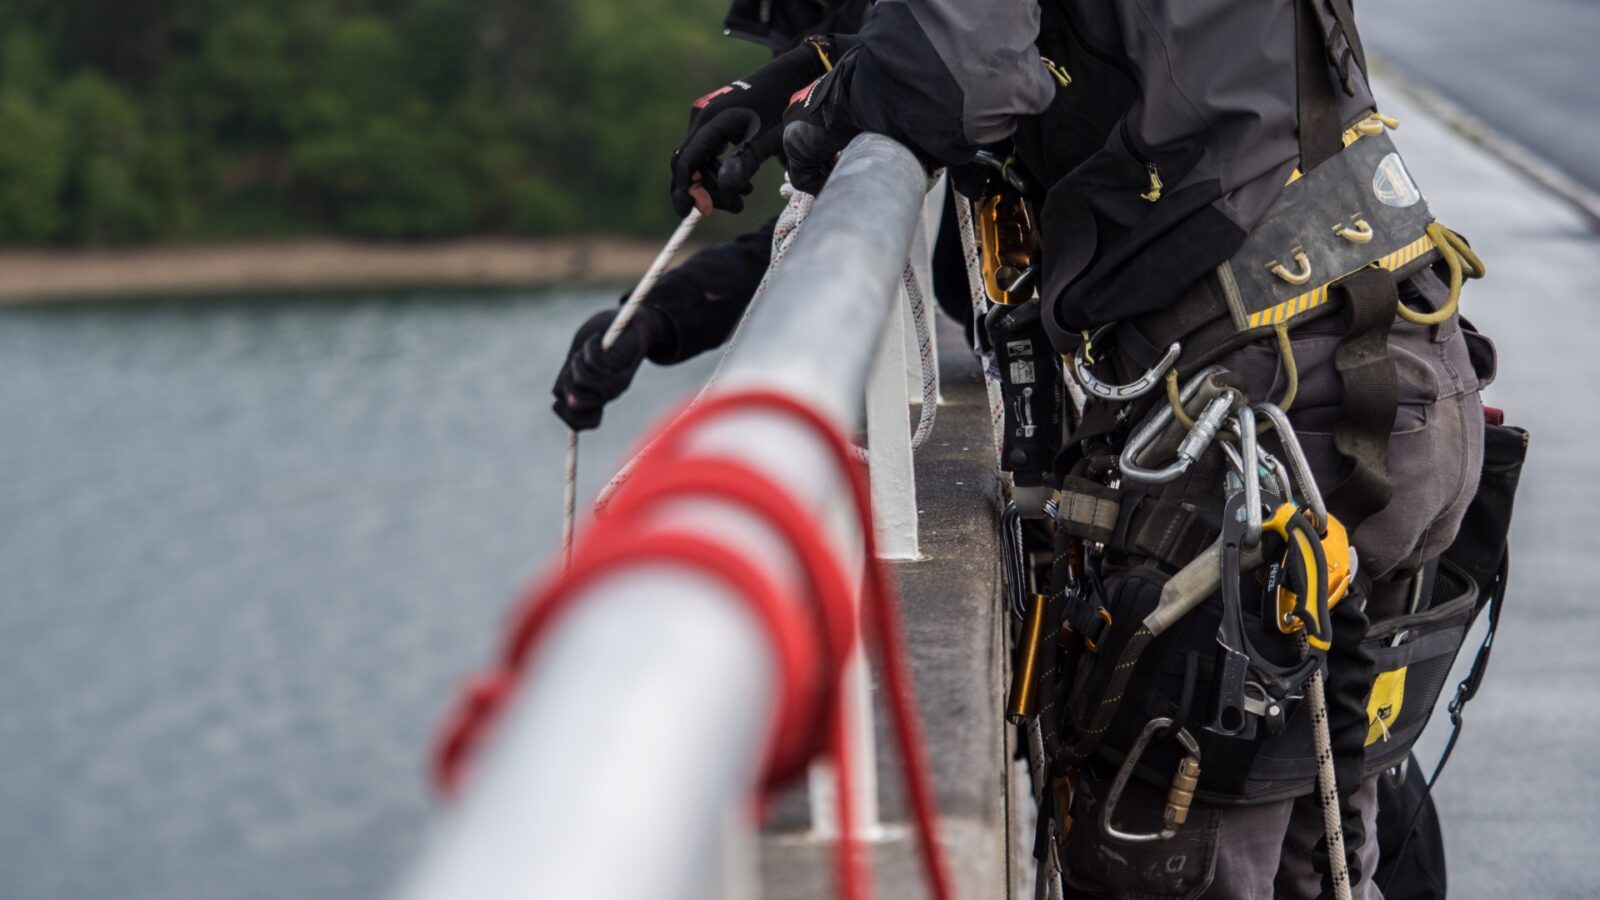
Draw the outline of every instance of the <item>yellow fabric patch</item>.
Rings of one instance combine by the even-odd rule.
[[[1403,704],[1407,667],[1381,673],[1376,680],[1368,702],[1369,729],[1365,744],[1369,746],[1376,742],[1387,738],[1389,730],[1399,717]]]

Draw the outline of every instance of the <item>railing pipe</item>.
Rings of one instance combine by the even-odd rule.
[[[402,890],[405,900],[583,897],[598,900],[715,897],[725,882],[719,866],[729,819],[742,813],[758,784],[761,751],[773,724],[777,685],[765,638],[748,613],[718,582],[688,569],[652,562],[593,583],[545,638],[415,875]],[[846,429],[860,416],[864,386],[894,299],[928,182],[911,153],[889,139],[868,135],[852,142],[758,308],[753,310],[713,390],[776,389],[802,399]],[[775,478],[826,526],[835,551],[859,566],[863,552],[846,485],[828,448],[793,421],[757,411],[723,415],[687,438],[686,449],[733,458]],[[795,585],[803,574],[785,544],[760,521],[717,501],[667,503],[656,513],[665,524],[739,542],[750,558]]]

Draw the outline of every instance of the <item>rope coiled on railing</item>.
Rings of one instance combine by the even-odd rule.
[[[857,608],[848,569],[829,546],[821,523],[794,500],[783,484],[743,463],[687,450],[689,436],[708,422],[731,413],[774,413],[804,426],[827,446],[850,490],[867,561],[860,607],[860,633],[878,656],[924,862],[933,895],[941,900],[953,896],[947,866],[937,834],[937,816],[903,640],[895,581],[885,564],[877,559],[867,476],[849,441],[816,411],[784,393],[758,391],[711,395],[673,419],[638,462],[634,476],[618,490],[607,511],[576,543],[571,563],[527,594],[515,613],[498,661],[473,681],[442,734],[435,756],[435,781],[448,794],[459,786],[472,759],[548,630],[596,580],[639,565],[680,564],[727,584],[750,608],[768,636],[780,675],[780,694],[765,766],[765,785],[769,790],[799,774],[819,754],[831,755],[839,782],[839,857],[841,897],[863,900],[871,895],[871,872],[854,832],[841,675],[857,632]],[[648,514],[663,502],[690,498],[731,504],[761,519],[782,537],[805,571],[806,596],[796,596],[729,539],[656,524]]]

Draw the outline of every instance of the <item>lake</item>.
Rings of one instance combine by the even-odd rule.
[[[0,895],[13,900],[243,900],[384,897],[419,850],[434,803],[424,782],[429,744],[462,676],[488,658],[500,620],[522,585],[557,553],[566,431],[549,410],[549,387],[575,327],[618,292],[561,291],[164,301],[0,308],[0,752]],[[595,493],[650,421],[701,385],[713,365],[709,359],[646,374],[583,447],[583,496]]]

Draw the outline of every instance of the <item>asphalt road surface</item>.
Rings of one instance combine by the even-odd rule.
[[[1527,147],[1592,190],[1600,191],[1600,4],[1590,0],[1394,0],[1358,3],[1358,22],[1367,48],[1380,61],[1459,105],[1507,137]]]
[[[1600,382],[1600,306],[1593,301],[1600,278],[1600,241],[1577,212],[1431,119],[1381,81],[1377,84],[1379,103],[1403,122],[1394,139],[1440,220],[1470,237],[1487,264],[1489,277],[1466,287],[1461,309],[1499,348],[1499,374],[1484,399],[1531,433],[1530,453],[1516,502],[1509,601],[1483,690],[1466,710],[1462,740],[1435,793],[1445,828],[1452,900],[1515,898],[1590,898],[1600,895],[1588,825],[1600,780],[1590,756],[1600,741],[1600,659],[1594,652],[1600,618],[1592,587],[1600,577],[1600,555],[1594,551],[1595,510],[1600,504],[1600,458],[1594,453],[1600,414],[1591,386]],[[1475,630],[1417,753],[1430,768],[1450,730],[1444,708],[1482,629]]]

